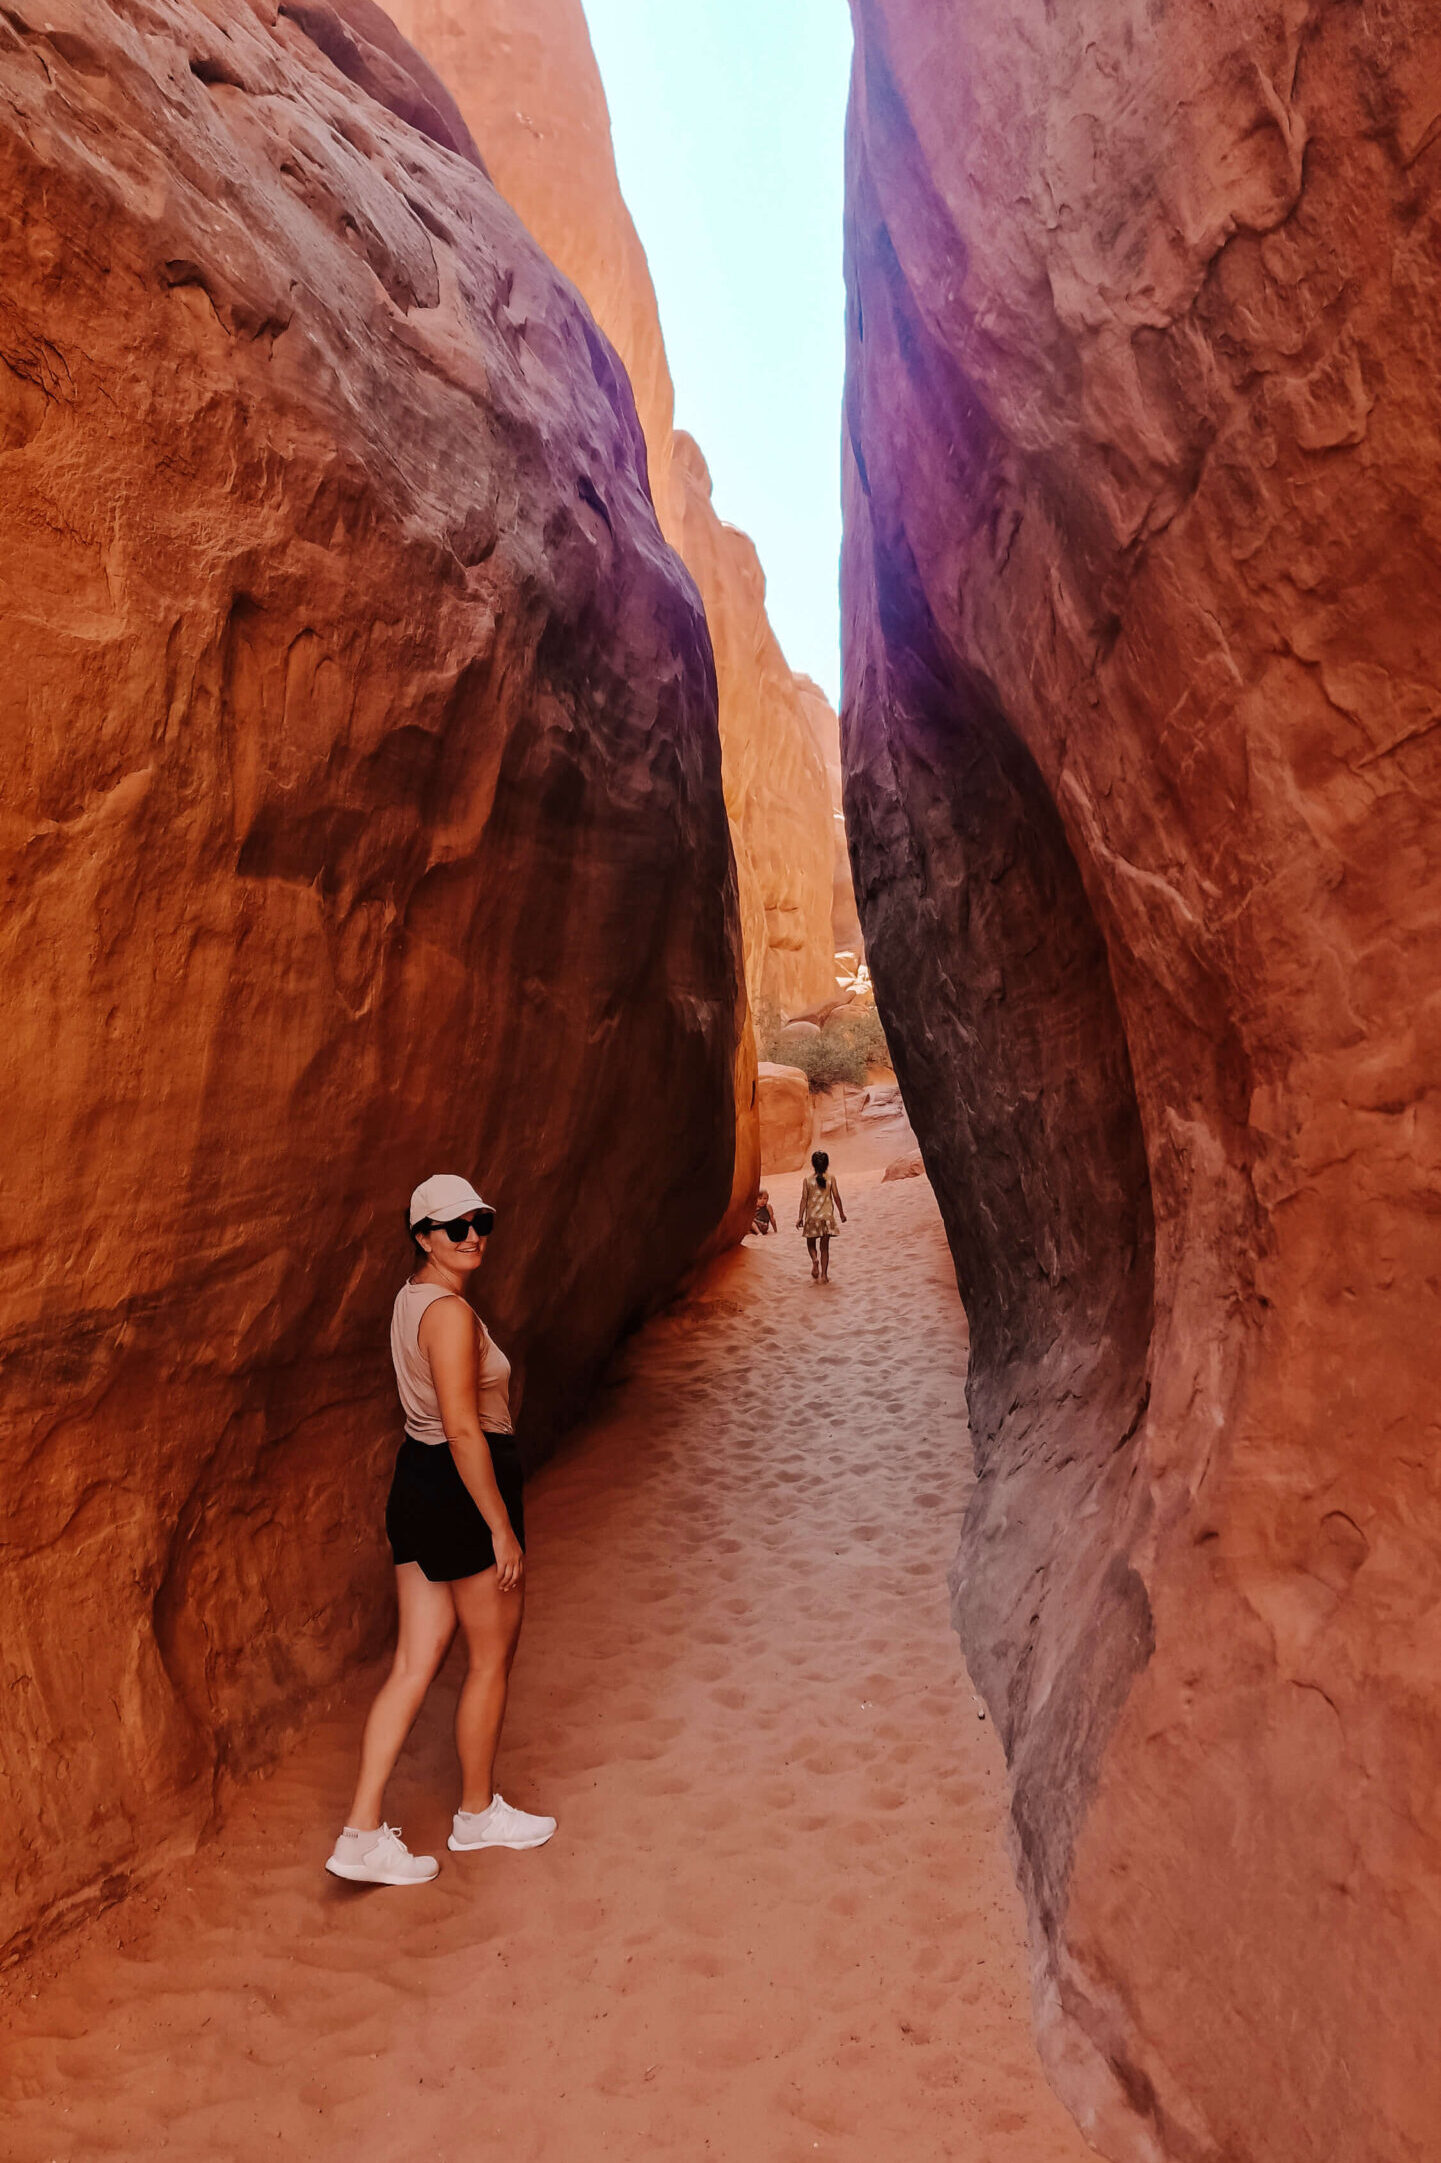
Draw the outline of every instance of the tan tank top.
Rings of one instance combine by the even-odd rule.
[[[420,1442],[434,1446],[447,1442],[428,1358],[418,1343],[418,1331],[423,1314],[438,1298],[457,1297],[438,1285],[408,1282],[401,1286],[393,1307],[390,1342],[398,1390],[404,1413],[406,1432]],[[470,1310],[478,1332],[478,1410],[481,1428],[486,1434],[511,1434],[513,1430],[508,1401],[511,1366],[474,1311]]]

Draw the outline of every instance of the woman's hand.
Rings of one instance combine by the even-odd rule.
[[[507,1524],[501,1532],[492,1532],[492,1542],[495,1553],[499,1588],[502,1592],[518,1591],[523,1581],[524,1565],[524,1553],[512,1528]]]
[[[442,1420],[453,1459],[472,1500],[491,1531],[500,1590],[507,1592],[521,1589],[525,1557],[509,1520],[496,1478],[490,1447],[480,1424],[477,1400],[478,1354],[476,1316],[459,1296],[434,1301],[420,1321],[419,1343],[430,1362]]]

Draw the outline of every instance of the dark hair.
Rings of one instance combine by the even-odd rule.
[[[433,1221],[426,1217],[411,1226],[407,1210],[405,1219],[408,1236],[414,1248],[416,1255],[422,1263],[430,1258],[420,1243],[418,1235],[423,1232],[428,1234],[434,1230]]]
[[[820,1188],[824,1189],[826,1185],[826,1174],[829,1162],[828,1153],[824,1151],[819,1150],[812,1153],[811,1163]]]

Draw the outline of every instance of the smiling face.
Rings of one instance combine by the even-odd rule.
[[[462,1220],[454,1220],[449,1226],[438,1224],[416,1228],[415,1237],[429,1258],[449,1272],[468,1276],[480,1269],[488,1240],[475,1229],[475,1212],[468,1212]],[[459,1239],[452,1235],[461,1230]]]

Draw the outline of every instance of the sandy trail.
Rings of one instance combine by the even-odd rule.
[[[512,1800],[558,1812],[561,1833],[539,1854],[444,1855],[455,1778],[446,1729],[454,1676],[437,1689],[393,1785],[391,1808],[413,1846],[443,1855],[440,1880],[421,1890],[360,1890],[327,1879],[320,1867],[347,1796],[364,1690],[233,1807],[221,1834],[159,1885],[101,1918],[7,2005],[0,2138],[5,2163],[175,2156],[238,2163],[287,2154],[357,2163],[461,2163],[502,2154],[518,2163],[815,2163],[1076,2163],[1092,2154],[1044,2083],[1029,2032],[1021,1911],[1002,1852],[1003,1776],[992,1726],[979,1720],[948,1620],[944,1579],[967,1484],[961,1312],[932,1194],[922,1180],[881,1184],[875,1145],[835,1145],[853,1222],[837,1242],[833,1285],[814,1287],[793,1222],[798,1178],[771,1178],[784,1232],[725,1259],[683,1303],[636,1338],[593,1418],[528,1490],[532,1598],[500,1777]]]

